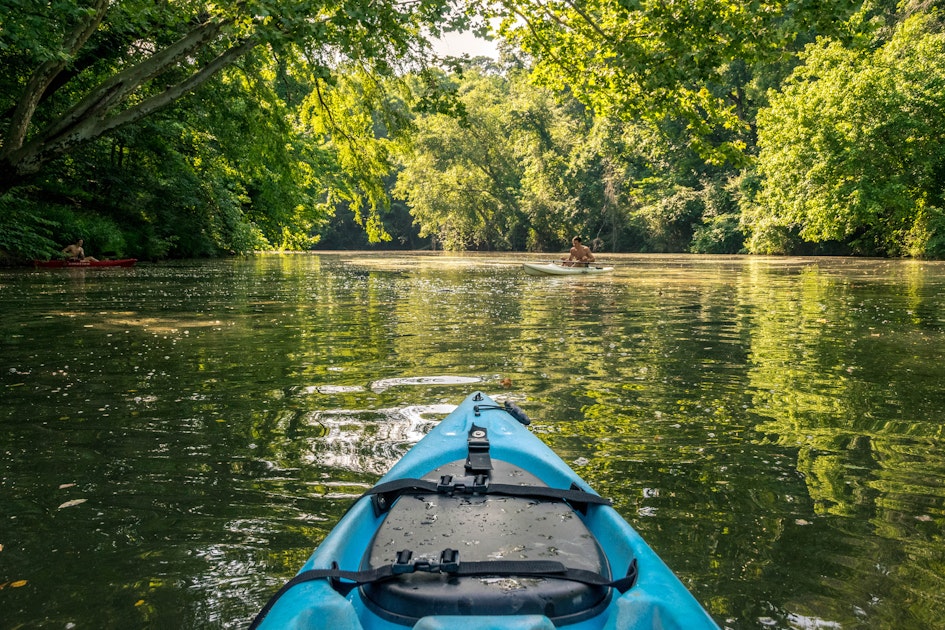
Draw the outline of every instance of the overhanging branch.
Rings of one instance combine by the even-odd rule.
[[[60,58],[51,60],[41,64],[29,79],[15,107],[0,149],[0,161],[8,157],[11,153],[21,148],[36,109],[48,87],[70,62],[98,27],[105,15],[108,5],[108,0],[96,0],[85,20],[81,20],[76,26],[63,40],[63,54]]]

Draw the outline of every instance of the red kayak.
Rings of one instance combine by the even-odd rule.
[[[37,267],[50,268],[76,268],[99,267],[133,267],[138,260],[131,258],[129,259],[103,260],[96,261],[80,260],[55,260],[43,261],[35,260],[33,264]]]

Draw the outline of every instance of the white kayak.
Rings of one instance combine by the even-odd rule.
[[[562,263],[552,262],[550,263],[523,263],[524,271],[529,275],[537,276],[550,275],[576,275],[599,274],[612,272],[614,268],[610,266],[603,266],[597,263],[580,263],[576,262],[568,263]]]

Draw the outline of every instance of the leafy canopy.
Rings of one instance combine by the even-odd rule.
[[[604,0],[523,0],[493,4],[491,9],[505,17],[500,31],[534,58],[536,76],[549,85],[572,90],[602,115],[660,122],[666,118],[684,122],[693,148],[709,162],[741,162],[750,129],[740,94],[751,74],[734,72],[738,66],[775,62],[810,31],[829,32],[845,28],[844,21],[861,3],[847,0],[831,3],[828,10],[822,2],[787,0],[697,0],[693,1],[639,0],[622,1]]]
[[[771,106],[758,116],[760,154],[758,164],[763,183],[756,213],[751,219],[752,249],[762,252],[777,251],[785,232],[794,231],[807,242],[849,241],[858,253],[915,256],[945,254],[945,139],[940,132],[945,126],[945,37],[928,15],[915,15],[899,25],[890,41],[874,51],[847,48],[826,39],[810,46],[804,55],[805,61],[788,80],[782,92],[772,95]]]

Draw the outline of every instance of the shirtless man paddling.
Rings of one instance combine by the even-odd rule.
[[[595,258],[589,247],[583,245],[580,237],[576,236],[572,240],[572,247],[570,250],[570,255],[565,261],[566,266],[574,266],[574,261],[581,263],[587,263],[594,262]]]
[[[69,245],[62,250],[62,253],[67,255],[68,259],[74,261],[79,261],[98,262],[94,257],[86,257],[83,246],[84,240],[79,238],[76,243]]]

